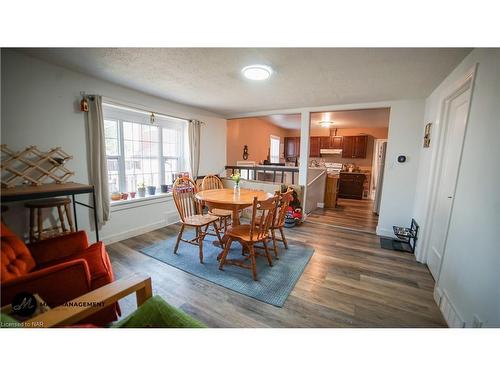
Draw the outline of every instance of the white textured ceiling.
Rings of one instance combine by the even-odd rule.
[[[316,112],[311,114],[311,127],[321,127],[320,121],[334,121],[330,128],[377,128],[388,127],[389,124],[390,108],[376,108],[374,109],[351,110],[327,112]],[[287,129],[300,129],[301,125],[301,114],[283,114],[279,115],[262,116],[262,118],[280,127]]]
[[[229,118],[247,112],[292,108],[426,97],[468,53],[471,49],[429,49],[407,48],[400,49],[352,48],[125,48],[43,48],[17,50],[62,66],[128,87],[180,103],[196,106],[225,116]],[[240,72],[243,67],[250,64],[269,64],[275,72],[269,81],[249,81],[243,78]]]

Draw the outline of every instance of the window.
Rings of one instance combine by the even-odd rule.
[[[273,163],[279,163],[280,155],[280,137],[272,135],[270,137],[270,162]]]
[[[105,138],[109,188],[110,192],[125,192],[136,191],[139,184],[158,187],[163,184],[169,185],[173,184],[173,174],[184,171],[187,166],[185,159],[187,155],[185,144],[185,134],[187,130],[187,121],[159,115],[155,115],[153,124],[151,121],[151,114],[144,112],[104,103],[103,107],[105,130]]]

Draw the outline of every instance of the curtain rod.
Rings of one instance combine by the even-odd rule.
[[[141,111],[154,113],[154,114],[162,116],[169,118],[187,121],[191,121],[192,119],[185,118],[177,116],[168,115],[148,108],[144,106],[133,104],[123,101],[111,98],[106,96],[102,96],[103,100],[104,100],[111,104],[114,104],[131,108]],[[83,91],[79,93],[83,96],[95,96],[99,94],[88,94]],[[199,122],[203,125],[205,125],[205,122],[201,121]]]

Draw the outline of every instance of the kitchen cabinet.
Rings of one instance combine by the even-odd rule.
[[[332,148],[331,146],[330,137],[328,136],[322,136],[317,138],[321,139],[320,140],[320,149],[328,149]]]
[[[365,174],[361,173],[349,173],[341,172],[339,182],[339,191],[338,196],[339,198],[358,199],[362,199],[363,195],[364,183],[366,178]]]
[[[320,143],[320,139],[324,137],[310,137],[310,151],[309,156],[312,157],[320,157],[320,149],[322,148]]]
[[[366,158],[367,145],[368,141],[368,135],[363,135],[361,136],[344,136],[342,140],[342,158]]]
[[[343,147],[343,137],[341,136],[331,136],[330,139],[330,148],[335,149],[342,149]]]
[[[300,137],[285,137],[284,140],[284,144],[285,158],[288,159],[293,159],[299,157],[300,153]]]

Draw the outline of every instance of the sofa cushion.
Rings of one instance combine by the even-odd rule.
[[[35,261],[25,244],[3,223],[1,223],[1,254],[0,263],[1,267],[0,272],[0,280],[3,282],[25,275],[35,268]]]
[[[85,250],[81,251],[74,255],[56,261],[51,263],[45,263],[43,266],[44,268],[51,265],[78,259],[82,259],[86,261],[90,273],[91,289],[93,290],[109,283],[113,281],[113,274],[109,257],[102,242],[98,242],[93,244]]]

